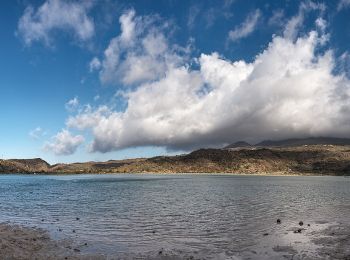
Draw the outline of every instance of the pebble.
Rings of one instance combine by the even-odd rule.
[[[279,219],[277,219],[277,224],[281,224],[281,220]]]
[[[268,236],[270,234],[268,233],[264,233],[263,236]]]
[[[300,221],[299,224],[301,226],[303,226],[304,222],[303,224],[303,221]]]

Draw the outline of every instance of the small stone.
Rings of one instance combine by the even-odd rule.
[[[281,220],[279,219],[277,219],[277,224],[281,224]]]
[[[88,245],[85,241],[84,245],[87,246]]]
[[[72,232],[75,233],[77,232],[73,229]]]
[[[297,231],[298,233],[302,233],[300,232],[303,230],[299,229]]]
[[[300,221],[299,224],[301,226],[303,226],[304,222],[303,224],[303,221]]]
[[[151,232],[154,234],[157,232],[154,230]]]
[[[77,216],[76,220],[80,220],[79,216],[78,218]]]
[[[310,227],[310,224],[307,224],[308,227]]]
[[[268,236],[270,234],[268,233],[264,233],[263,236]]]
[[[76,252],[80,252],[80,250],[76,248],[73,250]]]

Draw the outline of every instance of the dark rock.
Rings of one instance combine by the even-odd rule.
[[[88,245],[85,241],[84,245],[87,246]]]
[[[151,232],[154,234],[157,232],[154,230]]]
[[[310,224],[307,224],[308,227],[310,227]]]
[[[76,220],[80,220],[79,216],[78,218],[77,216]]]
[[[279,219],[277,219],[277,224],[281,224],[281,220]]]
[[[80,252],[80,250],[76,248],[73,250],[76,252]]]
[[[297,232],[300,233],[301,233],[302,229],[298,229]]]
[[[304,222],[303,224],[303,221],[300,221],[299,224],[301,226],[303,226]]]
[[[270,234],[268,233],[264,233],[263,236],[268,236]]]
[[[73,229],[72,232],[75,233],[77,232]]]

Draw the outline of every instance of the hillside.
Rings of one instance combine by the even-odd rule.
[[[350,146],[344,145],[339,146],[329,145],[310,145],[308,146],[282,147],[259,148],[225,149],[201,149],[188,154],[175,156],[163,156],[150,158],[146,158],[123,160],[113,160],[105,162],[93,162],[50,165],[41,159],[19,160],[0,160],[0,172],[3,173],[226,173],[249,174],[295,174],[299,175],[304,174],[309,174],[350,175]]]
[[[242,141],[236,142],[225,147],[226,149],[231,148],[257,147],[291,147],[307,145],[350,145],[350,139],[348,138],[325,137],[310,137],[308,138],[295,138],[279,140],[265,140],[256,144],[252,145],[246,142]]]

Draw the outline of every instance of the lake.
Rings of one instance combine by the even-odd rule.
[[[349,223],[350,207],[350,178],[338,177],[293,177],[198,175],[157,175],[118,174],[108,175],[0,175],[0,222],[7,222],[47,229],[55,239],[71,239],[77,243],[89,243],[81,252],[90,253],[101,253],[107,256],[146,256],[163,249],[176,255],[218,259],[263,259],[278,258],[285,254],[291,254],[290,250],[271,250],[277,245],[291,245],[295,249],[311,256],[318,246],[311,243],[312,233],[333,223]],[[297,227],[299,221],[304,221],[304,227],[310,224],[304,235],[291,232]],[[281,219],[283,224],[276,224],[276,219]]]

